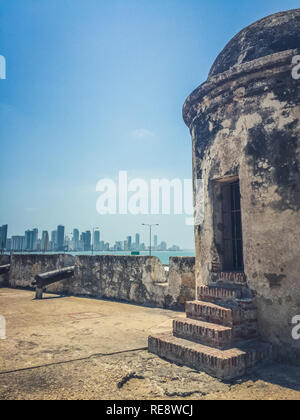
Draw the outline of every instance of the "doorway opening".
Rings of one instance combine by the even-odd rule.
[[[222,186],[222,203],[223,225],[223,247],[224,251],[223,256],[223,271],[236,272],[244,272],[242,233],[241,207],[240,190],[240,183],[238,179],[233,182],[225,183]]]

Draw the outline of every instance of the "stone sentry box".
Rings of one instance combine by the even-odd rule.
[[[295,55],[300,55],[300,8],[270,16],[259,21],[243,30],[230,41],[213,64],[208,79],[188,97],[183,108],[183,118],[190,130],[193,147],[193,179],[204,179],[205,208],[204,223],[195,227],[196,261],[196,278],[197,286],[210,284],[227,276],[245,284],[255,297],[258,313],[259,330],[262,337],[275,345],[278,354],[298,362],[300,361],[300,342],[292,339],[292,318],[300,313],[300,260],[299,256],[300,236],[300,181],[299,148],[300,126],[300,82],[292,77],[292,60]],[[223,187],[237,182],[240,190],[240,226],[235,226],[235,234],[230,233]],[[237,264],[232,264],[229,259],[237,258]]]
[[[193,150],[193,174],[195,190],[199,179],[203,179],[204,195],[200,202],[205,202],[203,222],[195,228],[196,266],[196,300],[186,304],[186,318],[174,319],[173,330],[168,333],[150,335],[148,339],[149,351],[175,362],[187,365],[223,379],[230,380],[242,375],[259,362],[271,361],[276,356],[300,363],[300,340],[293,340],[293,317],[300,313],[299,247],[300,243],[300,190],[299,140],[300,134],[300,83],[293,76],[294,57],[300,54],[300,8],[269,16],[244,29],[230,41],[215,61],[206,81],[188,97],[183,108],[183,119],[191,131]],[[195,203],[199,200],[195,192]]]

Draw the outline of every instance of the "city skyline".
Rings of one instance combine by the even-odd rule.
[[[115,241],[126,236],[142,223],[160,223],[160,236],[172,243],[180,242],[181,248],[190,249],[194,246],[193,226],[186,226],[184,215],[135,216],[131,215],[99,216],[95,208],[99,194],[96,190],[97,182],[103,178],[115,179],[119,171],[126,170],[130,179],[141,178],[148,182],[151,178],[192,179],[192,146],[189,132],[182,119],[182,107],[188,95],[204,81],[216,57],[231,38],[243,28],[266,15],[282,10],[282,2],[277,0],[260,2],[232,1],[167,0],[163,1],[113,0],[108,2],[91,0],[87,3],[67,0],[25,1],[4,1],[1,7],[1,38],[0,53],[6,60],[6,80],[0,80],[1,88],[0,116],[2,153],[0,171],[2,202],[1,217],[9,226],[11,236],[35,225],[49,231],[63,220],[67,221],[66,230],[71,231],[75,225],[83,232],[91,226],[104,226],[110,240]],[[286,9],[298,7],[297,0],[286,0]],[[77,223],[81,220],[90,222],[88,227],[86,223]]]
[[[120,239],[113,242],[107,239],[102,240],[101,228],[92,228],[89,230],[81,231],[77,228],[73,228],[73,232],[67,233],[64,225],[58,225],[56,229],[49,230],[39,230],[38,228],[26,229],[23,235],[9,235],[8,225],[2,225],[0,228],[0,251],[4,252],[68,252],[84,252],[89,251],[93,252],[114,251],[120,252],[123,251],[146,251],[150,250],[149,236],[145,235],[147,239],[143,243],[141,240],[142,234],[138,232],[132,235],[128,235],[124,240]],[[172,244],[169,248],[167,241],[163,240],[159,243],[157,233],[153,233],[151,237],[151,249],[154,251],[179,251],[183,249],[177,244]],[[133,237],[135,240],[133,243]]]

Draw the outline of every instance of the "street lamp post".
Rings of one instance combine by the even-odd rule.
[[[149,251],[149,255],[151,256],[152,239],[152,227],[157,226],[159,226],[159,224],[143,224],[145,223],[141,224],[144,226],[148,226],[149,227],[150,239],[149,244],[150,242]]]

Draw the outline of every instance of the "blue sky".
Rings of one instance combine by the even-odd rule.
[[[23,233],[25,229],[35,227],[52,230],[59,224],[65,224],[67,234],[75,227],[84,230],[100,225],[104,240],[114,241],[139,231],[146,242],[148,237],[141,226],[141,222],[161,224],[158,230],[159,239],[166,239],[169,245],[178,244],[185,248],[193,248],[193,228],[185,225],[184,216],[100,216],[96,211],[96,201],[99,196],[95,189],[98,180],[102,178],[116,179],[120,170],[127,170],[130,178],[191,178],[191,142],[189,132],[182,120],[181,111],[186,97],[201,83],[206,80],[209,69],[215,58],[229,40],[242,28],[269,14],[298,7],[300,2],[291,0],[243,0],[209,1],[191,0],[0,0],[0,55],[5,56],[7,64],[7,80],[0,80],[0,134],[1,148],[0,187],[1,195],[0,224],[9,223],[9,235]]]

